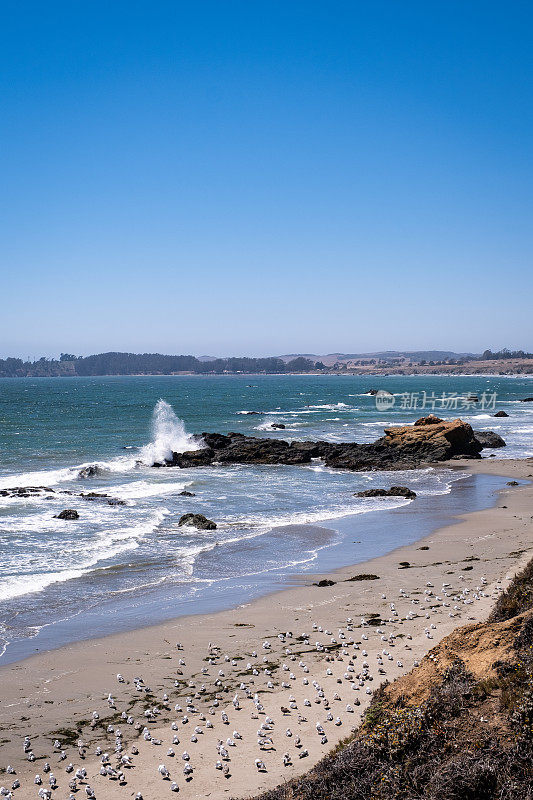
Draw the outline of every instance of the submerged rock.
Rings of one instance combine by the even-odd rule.
[[[393,486],[388,489],[375,488],[361,491],[355,493],[354,496],[359,497],[379,497],[398,496],[410,499],[416,498],[416,493],[407,487],[403,486]]]
[[[189,526],[194,527],[200,530],[214,530],[217,528],[216,523],[200,514],[187,513],[181,517],[178,523],[179,526]]]
[[[85,479],[93,477],[101,477],[107,474],[108,470],[98,464],[90,464],[80,470],[77,477],[80,479]]]
[[[72,509],[65,509],[54,517],[63,520],[75,520],[79,519],[79,514],[76,510]]]
[[[285,424],[281,423],[272,423],[271,426],[271,428],[276,429],[285,429]]]
[[[497,412],[493,415],[493,416],[497,418],[509,417],[509,414],[504,411],[505,410],[501,410]]]
[[[93,501],[97,501],[101,500],[112,506],[126,506],[126,501],[121,499],[113,498],[108,495],[104,493],[88,492],[90,493],[81,493],[79,496],[86,500]]]
[[[55,489],[48,487],[41,486],[39,487],[13,487],[0,490],[0,497],[29,497],[44,493],[54,493]]]

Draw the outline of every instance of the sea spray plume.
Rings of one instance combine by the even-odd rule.
[[[142,449],[141,454],[142,461],[149,465],[172,458],[172,452],[182,452],[200,449],[200,445],[191,434],[186,433],[183,421],[177,417],[172,408],[165,400],[161,399],[155,404],[151,425],[152,441]]]

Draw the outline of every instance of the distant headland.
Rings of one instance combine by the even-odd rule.
[[[34,361],[11,357],[0,360],[0,377],[58,377],[128,375],[172,375],[195,374],[201,375],[240,374],[359,374],[363,375],[398,374],[472,374],[533,375],[533,354],[522,350],[511,351],[505,348],[496,352],[487,349],[481,354],[434,350],[422,351],[387,351],[358,354],[333,353],[321,356],[310,354],[293,354],[260,358],[248,357],[219,358],[207,356],[196,357],[192,355],[166,355],[155,353],[138,354],[122,352],[110,352],[86,356],[63,353],[56,359],[42,357]]]

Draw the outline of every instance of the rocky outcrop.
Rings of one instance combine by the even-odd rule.
[[[214,530],[217,528],[216,523],[200,514],[187,513],[181,517],[178,523],[178,526],[189,526],[197,528],[199,530]]]
[[[79,520],[79,515],[77,511],[73,509],[65,509],[55,516],[55,518],[63,520]]]
[[[493,416],[497,418],[504,418],[509,416],[510,415],[503,410],[499,410],[501,411],[496,412]]]
[[[408,487],[402,486],[393,486],[388,489],[378,488],[369,489],[361,491],[355,493],[354,496],[359,497],[402,497],[410,499],[414,499],[416,497],[416,493]]]
[[[480,443],[483,448],[498,448],[506,446],[506,443],[504,439],[496,433],[492,431],[474,431],[475,439]]]
[[[240,433],[202,433],[196,440],[203,445],[202,449],[180,453],[173,453],[173,458],[153,466],[174,466],[185,468],[211,465],[215,463],[268,464],[300,465],[308,463],[315,458],[321,458],[328,467],[351,470],[400,469],[418,468],[423,463],[443,461],[452,458],[478,458],[483,446],[476,438],[470,425],[460,419],[444,421],[436,417],[425,417],[413,426],[394,427],[385,429],[384,436],[371,444],[296,441],[290,442],[280,439],[248,437]]]

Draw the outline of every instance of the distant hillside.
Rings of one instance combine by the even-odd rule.
[[[110,352],[81,357],[63,352],[59,359],[42,358],[33,362],[15,358],[0,359],[0,377],[54,377],[122,375],[221,374],[268,374],[301,373],[385,375],[396,374],[533,374],[533,354],[521,350],[512,352],[506,349],[495,352],[487,350],[480,356],[449,351],[387,351],[359,354],[334,353],[322,356],[311,354],[300,355],[294,354],[266,358],[243,357],[218,358],[207,356],[196,357],[192,355],[167,355],[155,353],[140,354],[119,352]]]
[[[467,359],[469,360],[479,358],[479,354],[467,353],[458,353],[451,351],[428,350],[426,351],[381,351],[362,353],[330,353],[323,355],[311,354],[307,353],[303,354],[287,354],[279,356],[282,360],[286,362],[298,357],[303,357],[315,361],[320,361],[327,366],[333,365],[335,362],[344,363],[356,361],[362,361],[377,360],[391,362],[399,360],[406,360],[414,362],[427,361],[443,361],[451,359]]]
[[[16,358],[8,358],[0,361],[0,377],[50,377],[124,375],[158,375],[181,374],[265,373],[274,374],[289,372],[312,372],[315,368],[315,362],[301,357],[286,362],[279,358],[272,357],[268,358],[233,357],[224,359],[203,357],[199,359],[191,355],[168,355],[149,353],[140,354],[117,352],[110,352],[84,357],[79,357],[63,352],[58,360],[42,358],[34,362],[26,362]]]

